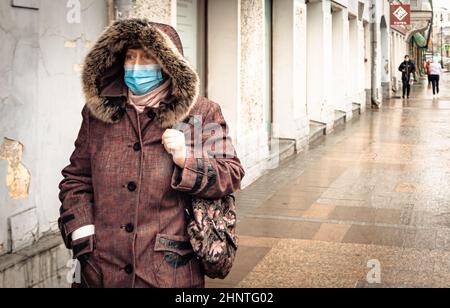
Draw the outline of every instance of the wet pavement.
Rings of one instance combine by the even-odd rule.
[[[239,227],[240,245],[234,269],[226,281],[208,280],[207,287],[450,287],[450,134],[450,74],[446,74],[442,83],[440,97],[434,100],[425,83],[414,85],[411,100],[391,99],[380,110],[368,111],[319,141],[306,152],[291,158],[238,194]]]

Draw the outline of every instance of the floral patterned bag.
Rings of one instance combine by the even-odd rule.
[[[221,199],[215,200],[210,200],[198,198],[193,198],[191,211],[187,210],[188,217],[189,221],[187,229],[193,249],[201,263],[204,271],[207,276],[213,279],[225,279],[231,270],[236,254],[238,243],[238,239],[235,233],[236,225],[236,213],[235,198],[232,194]]]

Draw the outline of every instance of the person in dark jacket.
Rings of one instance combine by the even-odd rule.
[[[83,67],[82,80],[86,103],[82,111],[82,123],[69,164],[62,172],[64,178],[59,186],[61,204],[59,225],[65,245],[81,263],[81,280],[74,283],[73,287],[96,288],[201,288],[205,286],[204,273],[189,241],[185,211],[191,204],[192,196],[209,199],[219,199],[238,190],[245,173],[228,134],[228,129],[219,105],[199,95],[199,77],[184,57],[180,37],[171,26],[149,22],[144,19],[129,19],[116,22],[103,33],[87,56]]]
[[[404,60],[399,67],[399,71],[402,72],[403,93],[402,98],[405,99],[405,95],[409,100],[410,95],[412,78],[413,78],[413,74],[415,74],[416,68],[414,62],[410,60],[410,58],[407,54],[404,59]]]

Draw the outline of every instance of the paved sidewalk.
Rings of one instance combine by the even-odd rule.
[[[308,151],[285,161],[279,169],[272,171],[238,195],[240,247],[235,267],[231,275],[224,281],[208,281],[207,287],[450,287],[450,124],[450,74],[446,74],[439,99],[432,99],[431,91],[423,84],[414,85],[411,100],[392,99],[377,111],[369,111],[327,137]],[[381,271],[381,284],[368,284],[367,276],[371,264],[379,264]]]

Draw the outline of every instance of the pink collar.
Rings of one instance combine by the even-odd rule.
[[[158,108],[161,102],[169,95],[171,91],[172,85],[171,79],[168,80],[155,89],[146,94],[140,96],[136,95],[130,90],[128,90],[128,103],[134,107],[139,113],[144,113],[145,108],[149,107],[154,108]]]

